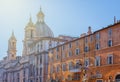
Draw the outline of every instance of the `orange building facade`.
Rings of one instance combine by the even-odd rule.
[[[55,82],[53,81],[60,82],[120,82],[120,22],[114,24],[96,31],[92,33],[91,31],[91,27],[89,27],[87,34],[82,34],[81,37],[71,41],[65,43],[54,48],[49,49],[49,56],[48,75],[48,80],[51,82]]]

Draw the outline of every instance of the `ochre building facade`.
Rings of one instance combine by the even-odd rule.
[[[49,56],[48,75],[48,79],[49,81],[53,81],[72,82],[120,82],[120,22],[116,22],[113,24],[101,29],[94,32],[91,31],[91,27],[88,28],[88,32],[83,34],[81,34],[80,38],[70,41],[56,47],[49,49]]]

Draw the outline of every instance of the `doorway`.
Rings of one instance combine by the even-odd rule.
[[[120,82],[120,74],[115,77],[115,82]]]

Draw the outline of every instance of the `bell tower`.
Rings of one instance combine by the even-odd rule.
[[[12,32],[12,34],[8,41],[8,51],[7,52],[8,56],[8,60],[15,60],[16,58],[16,50],[17,52],[16,47],[16,43],[17,41],[14,35],[14,32]]]
[[[29,21],[26,27],[25,28],[25,39],[28,39],[26,40],[30,39],[29,40],[32,39],[36,36],[35,35],[36,31],[35,26],[32,21],[31,14],[29,20]]]
[[[28,45],[32,43],[34,40],[36,36],[36,30],[35,26],[32,21],[31,14],[29,20],[29,21],[25,28],[25,34],[23,42],[23,51],[22,56],[28,55]]]

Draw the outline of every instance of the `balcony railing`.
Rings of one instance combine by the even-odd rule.
[[[102,74],[96,74],[96,78],[102,78]]]
[[[80,67],[76,66],[74,67],[70,67],[72,68],[68,70],[70,70],[70,72],[81,72],[81,67],[79,66]]]
[[[100,78],[102,78],[102,74],[94,74],[96,75],[91,75],[91,79]]]

